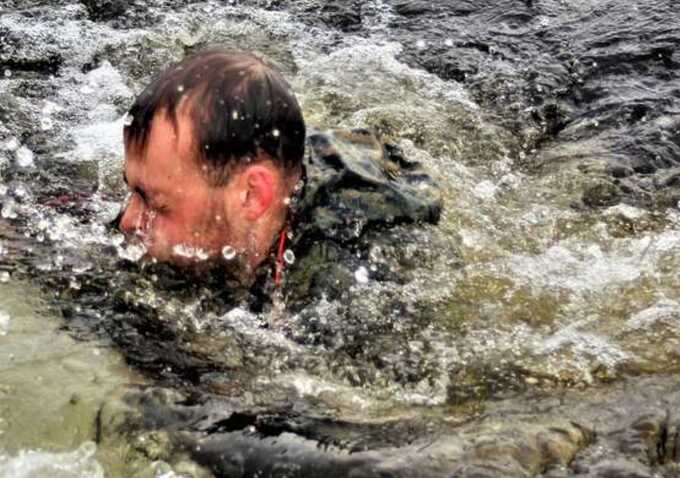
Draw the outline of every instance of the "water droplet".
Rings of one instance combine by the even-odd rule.
[[[0,283],[6,283],[10,281],[10,273],[6,271],[2,271],[1,273],[0,271]]]
[[[236,256],[236,252],[235,248],[229,245],[222,247],[222,256],[223,256],[225,260],[232,260]]]
[[[129,113],[126,113],[123,118],[123,125],[127,127],[131,125],[132,124],[134,120],[134,116]]]
[[[15,209],[15,205],[14,200],[10,199],[4,203],[0,214],[3,218],[8,219],[17,219],[17,213]]]
[[[286,263],[290,265],[294,264],[296,258],[294,253],[291,249],[287,249],[284,253],[283,255],[283,259]]]
[[[285,197],[283,201],[284,205],[289,205],[291,201],[290,197]]]
[[[368,271],[364,266],[360,266],[354,273],[355,279],[358,283],[363,284],[367,283],[369,280],[369,276]]]
[[[272,136],[276,138],[278,138],[280,135],[280,131],[276,128],[272,130]]]
[[[8,332],[10,327],[10,315],[3,311],[0,311],[0,335],[2,336],[7,335]]]
[[[24,199],[28,197],[29,193],[25,185],[21,184],[19,184],[14,187],[14,191],[15,197],[19,198]]]
[[[2,144],[2,149],[9,151],[15,151],[20,145],[18,141],[15,137],[12,137]]]
[[[12,73],[10,69],[5,69],[4,71],[4,75],[7,79],[8,78],[12,76]]]
[[[184,91],[184,87],[183,85],[179,85],[177,88],[177,90],[179,93],[183,93]]]
[[[34,166],[33,157],[33,152],[25,146],[21,146],[15,153],[16,160],[18,165],[23,168],[28,168]]]
[[[92,267],[92,263],[88,262],[84,262],[80,264],[75,266],[74,266],[72,270],[77,274],[81,274],[91,269]]]
[[[450,47],[451,47],[455,44],[454,43],[452,39],[446,39],[444,42],[445,46]]]
[[[8,191],[8,187],[5,185],[0,185],[0,196],[2,196],[6,195]]]
[[[205,260],[209,258],[209,254],[201,248],[192,246],[187,244],[176,244],[172,249],[174,254],[182,257],[196,259],[201,260]]]
[[[418,40],[415,45],[416,45],[417,48],[422,50],[422,49],[426,48],[427,44],[426,44],[425,40]]]
[[[237,110],[234,110],[232,113],[232,118],[233,120],[237,120],[239,119],[239,115]]]
[[[51,118],[47,116],[43,116],[40,121],[41,128],[44,132],[45,131],[51,130],[53,126],[53,122]]]
[[[74,278],[72,277],[70,281],[69,286],[71,289],[78,290],[81,288],[81,284]]]
[[[2,256],[6,254],[7,252],[7,250],[5,246],[1,243],[0,244],[0,256]]]
[[[135,262],[139,261],[145,254],[147,250],[143,244],[131,244],[127,247],[122,247],[117,249],[118,254],[120,258]]]

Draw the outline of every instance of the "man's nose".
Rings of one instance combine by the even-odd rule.
[[[132,234],[139,228],[141,214],[143,213],[143,208],[140,204],[140,201],[136,199],[134,194],[127,202],[123,210],[120,215],[118,222],[118,229],[127,234]]]

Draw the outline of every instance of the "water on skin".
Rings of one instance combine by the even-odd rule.
[[[414,232],[407,251],[371,250],[371,262],[397,267],[402,254],[418,258],[410,283],[397,287],[372,281],[368,270],[358,270],[350,298],[361,324],[346,323],[339,303],[322,301],[293,316],[284,311],[274,318],[234,309],[218,317],[198,316],[191,303],[160,301],[151,281],[130,292],[160,311],[165,320],[185,321],[187,329],[210,331],[212,326],[236,339],[231,365],[247,361],[262,366],[250,396],[266,401],[271,389],[293,387],[300,396],[315,397],[341,418],[362,421],[427,414],[455,417],[479,410],[463,406],[540,387],[552,394],[556,386],[587,386],[631,374],[677,372],[678,313],[680,300],[680,222],[677,207],[667,201],[652,210],[644,200],[592,208],[582,206],[585,193],[610,184],[605,158],[612,156],[631,169],[645,146],[670,164],[677,160],[669,143],[677,105],[669,94],[667,108],[650,109],[673,82],[657,77],[657,89],[644,87],[646,69],[626,71],[619,79],[599,57],[551,64],[559,54],[540,56],[541,76],[522,75],[538,49],[547,47],[553,31],[564,54],[585,55],[589,43],[571,37],[572,23],[588,25],[593,37],[615,31],[624,54],[631,41],[624,22],[598,14],[597,2],[532,2],[544,12],[521,25],[533,43],[517,47],[516,23],[528,16],[507,17],[486,33],[482,23],[499,20],[492,5],[485,5],[479,16],[460,17],[459,31],[473,40],[441,36],[435,28],[418,37],[389,2],[367,2],[360,34],[340,33],[301,14],[307,25],[285,12],[207,2],[176,10],[152,9],[153,15],[127,18],[136,28],[120,29],[83,19],[84,9],[78,3],[55,11],[56,17],[9,14],[0,18],[1,27],[34,40],[14,45],[25,58],[66,51],[59,76],[43,80],[27,68],[0,79],[0,93],[13,100],[12,121],[0,127],[0,165],[20,167],[8,177],[2,207],[11,204],[13,225],[29,233],[26,243],[37,249],[52,247],[34,266],[46,271],[71,267],[76,284],[89,252],[111,244],[123,258],[137,256],[101,227],[115,215],[115,202],[122,200],[120,131],[126,107],[156,69],[189,50],[217,41],[263,52],[289,76],[309,122],[321,126],[371,126],[401,145],[409,157],[423,162],[439,180],[446,200],[441,226]],[[15,405],[2,425],[15,423],[0,437],[8,454],[38,448],[70,452],[91,438],[92,419],[100,387],[89,388],[91,369],[107,370],[111,355],[104,348],[95,366],[69,375],[31,353],[5,371],[16,383]],[[24,153],[30,150],[32,164],[56,160],[77,168],[82,180],[68,189],[96,183],[99,190],[75,209],[64,212],[35,205],[42,189]],[[72,343],[64,334],[44,336],[44,316],[28,311],[28,343],[44,343],[45,357],[91,353],[99,347]],[[555,87],[554,96],[541,98],[569,110],[562,134],[545,135],[531,113],[542,109],[537,88]],[[428,60],[427,52],[457,47],[463,73],[473,63],[480,67],[463,77],[448,75]],[[45,385],[50,376],[62,383],[77,379],[84,409],[53,396],[57,388]],[[639,20],[656,39],[648,17],[656,8],[627,4],[624,16]],[[649,121],[617,121],[617,113],[639,103],[650,113]],[[330,345],[314,346],[310,317],[334,332]],[[341,353],[346,344],[362,344],[381,356],[368,353],[349,359]],[[102,379],[114,388],[131,379],[121,370]],[[411,321],[426,304],[435,317],[424,326]],[[403,309],[384,313],[385,299],[397,295]],[[4,292],[9,301],[24,296],[10,284]],[[43,424],[36,428],[18,427],[28,416]],[[644,178],[634,184],[637,189],[654,192]],[[16,310],[9,314],[8,338],[14,331]],[[496,44],[493,49],[475,48],[475,40]],[[90,223],[78,220],[83,209],[96,219]],[[638,135],[641,144],[627,145],[625,137]],[[387,341],[369,334],[388,329]],[[566,91],[558,89],[563,78],[571,78]],[[38,420],[43,409],[54,422]],[[50,245],[36,239],[46,234]]]

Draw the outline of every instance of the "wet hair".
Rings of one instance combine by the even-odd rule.
[[[126,146],[144,150],[147,146],[153,119],[157,113],[166,113],[176,129],[179,110],[188,114],[192,126],[197,157],[210,171],[210,178],[215,185],[226,184],[233,166],[255,158],[262,152],[286,172],[299,171],[304,153],[305,127],[302,113],[290,86],[280,73],[256,56],[248,53],[211,49],[190,56],[166,70],[153,80],[139,96],[129,111],[129,120],[124,128],[124,139]]]

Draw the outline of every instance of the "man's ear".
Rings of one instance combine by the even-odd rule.
[[[244,180],[245,196],[242,203],[246,218],[253,221],[261,217],[269,209],[273,202],[275,191],[275,178],[273,172],[268,168],[261,164],[258,164],[247,167],[243,174]]]

